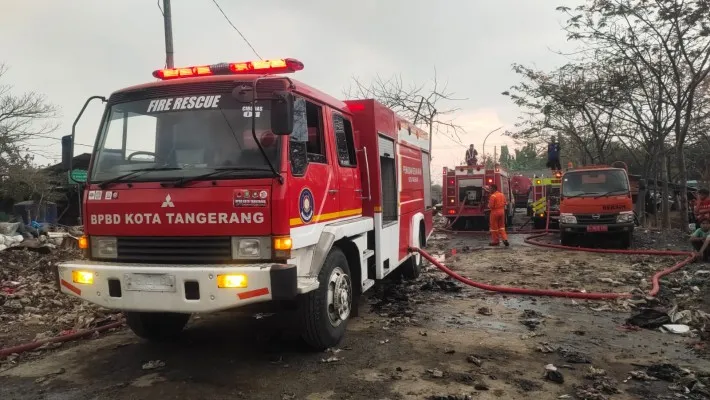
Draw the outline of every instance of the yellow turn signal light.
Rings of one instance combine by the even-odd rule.
[[[246,275],[242,274],[225,274],[223,275],[217,275],[217,284],[218,288],[246,288],[248,285],[248,280]]]
[[[74,283],[91,285],[94,281],[94,273],[89,271],[74,270],[72,273],[72,280]]]
[[[87,236],[80,236],[78,240],[78,245],[79,249],[84,250],[88,249],[89,247],[89,241]]]
[[[289,237],[276,237],[274,238],[273,249],[276,250],[291,250],[293,245],[293,240]]]

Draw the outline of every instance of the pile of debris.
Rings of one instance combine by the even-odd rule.
[[[706,295],[710,292],[710,270],[704,264],[692,264],[683,269],[662,279],[660,291],[656,298],[647,298],[638,304],[639,308],[626,322],[627,325],[648,329],[658,329],[665,332],[687,335],[704,339],[710,338],[710,304]]]
[[[58,247],[62,247],[75,242],[75,238],[82,236],[81,227],[71,227],[61,228],[48,224],[32,221],[28,226],[20,222],[0,222],[0,252],[10,249],[17,248],[27,248],[46,253]]]
[[[0,252],[0,348],[11,346],[21,343],[74,332],[80,330],[100,326],[117,319],[117,315],[67,295],[60,293],[56,280],[56,265],[63,260],[80,258],[81,254],[76,250],[58,248],[47,254],[21,248]]]

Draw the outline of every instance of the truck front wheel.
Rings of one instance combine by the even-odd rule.
[[[343,338],[352,309],[353,291],[348,262],[346,257],[342,251],[336,247],[328,255],[318,276],[319,288],[299,297],[299,318],[301,325],[301,334],[304,340],[308,345],[316,350],[322,351],[337,345]]]
[[[566,246],[573,246],[575,241],[573,234],[567,233],[562,232],[560,235],[561,245]]]
[[[631,247],[633,243],[633,232],[626,232],[621,234],[620,243],[622,249],[627,249]]]
[[[182,331],[190,318],[190,314],[172,313],[140,312],[125,312],[126,322],[129,327],[137,336],[152,341],[161,341],[171,339],[179,335]]]

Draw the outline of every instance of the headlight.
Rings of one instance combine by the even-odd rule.
[[[577,221],[576,216],[572,214],[564,213],[560,215],[560,220],[559,222],[563,224],[577,224]]]
[[[632,211],[623,211],[625,212],[621,212],[617,215],[616,222],[619,223],[624,223],[633,222],[634,219],[634,215]]]
[[[117,258],[117,239],[114,237],[109,237],[93,236],[90,238],[91,252],[91,256],[95,258],[106,259],[113,259]]]
[[[232,237],[232,258],[237,260],[242,259],[267,259],[271,258],[271,251],[270,238],[266,237],[254,237],[248,238]]]
[[[260,256],[260,243],[258,239],[244,239],[239,241],[238,248],[238,254],[237,252],[238,257],[254,258]]]

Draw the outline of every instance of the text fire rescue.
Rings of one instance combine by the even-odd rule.
[[[164,220],[169,224],[249,224],[251,223],[260,224],[264,222],[264,215],[262,212],[246,213],[221,213],[215,212],[203,213],[200,212],[196,213],[166,213],[162,215],[157,213],[129,213],[121,215],[119,214],[95,214],[90,216],[90,222],[92,225],[105,224],[111,224],[115,225],[122,224],[162,224]]]

